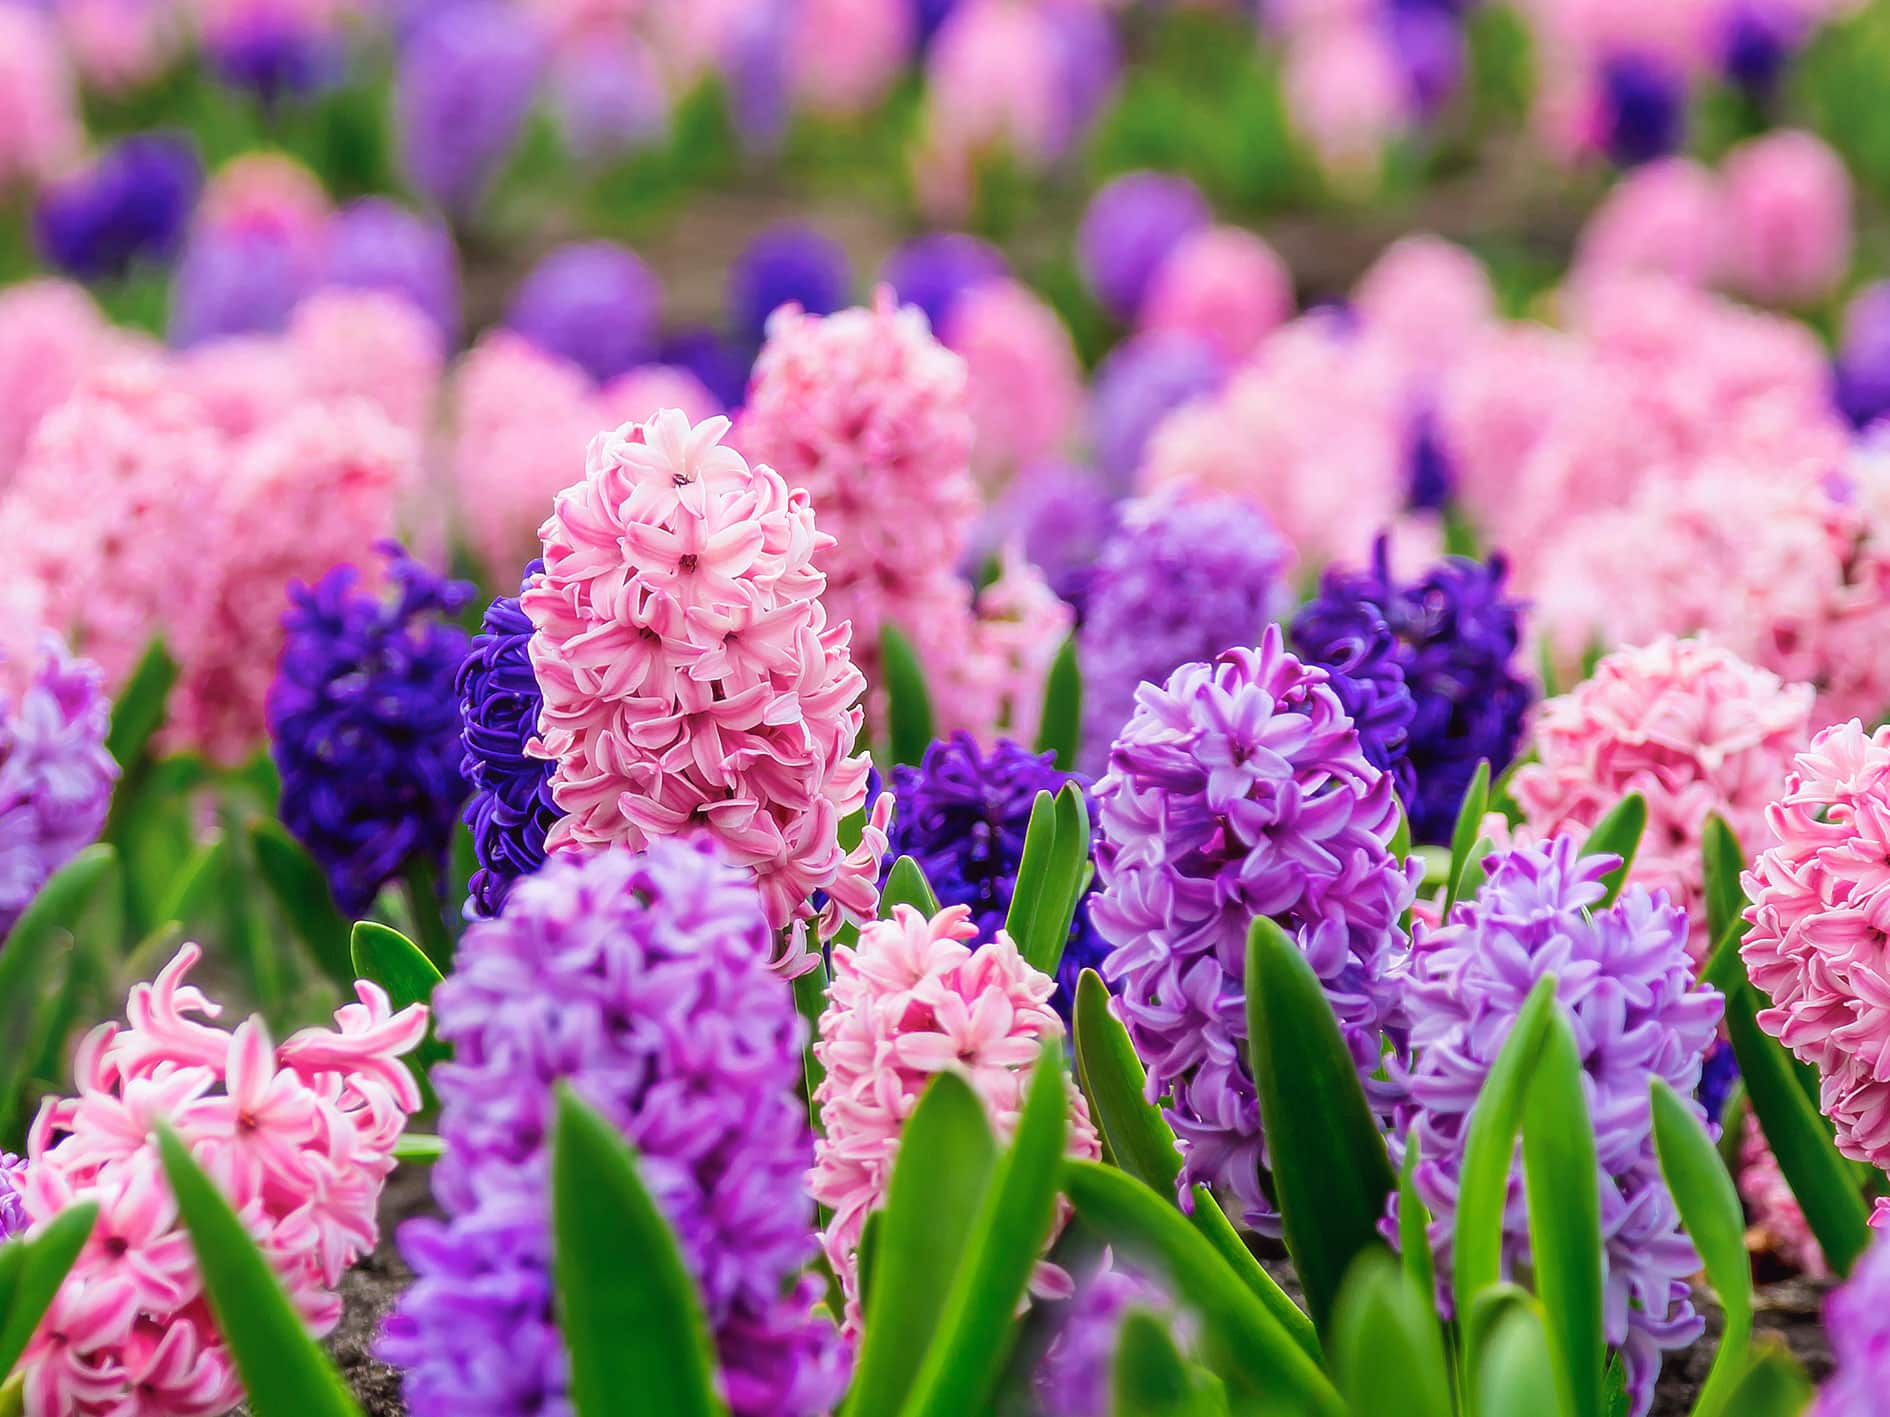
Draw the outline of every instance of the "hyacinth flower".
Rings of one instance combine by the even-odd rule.
[[[1198,1182],[1232,1192],[1248,1225],[1277,1231],[1278,1214],[1260,1179],[1265,1152],[1243,1009],[1227,1005],[1241,997],[1249,925],[1261,914],[1277,922],[1312,965],[1336,1011],[1348,1050],[1376,1105],[1387,1110],[1394,1096],[1378,1076],[1386,1044],[1401,1052],[1404,1028],[1396,964],[1407,943],[1399,919],[1415,893],[1412,871],[1389,848],[1399,820],[1390,777],[1365,758],[1356,729],[1322,671],[1288,654],[1278,626],[1268,626],[1256,649],[1232,648],[1211,662],[1182,665],[1161,686],[1143,685],[1096,789],[1102,838],[1089,917],[1110,949],[1101,972],[1118,990],[1117,1006],[1147,1070],[1148,1098],[1169,1097],[1168,1116],[1182,1145],[1181,1195]]]
[[[544,352],[571,361],[598,382],[608,381],[653,358],[657,351],[662,293],[656,277],[633,251],[612,242],[597,241],[564,245],[543,258],[521,282],[506,315],[506,324]]]
[[[87,167],[44,189],[34,218],[38,248],[50,264],[85,282],[123,278],[139,265],[166,265],[178,255],[201,181],[200,161],[190,140],[174,134],[143,133],[122,140]]]
[[[1880,1234],[1852,1271],[1846,1282],[1826,1297],[1823,1318],[1834,1361],[1834,1371],[1820,1389],[1807,1417],[1873,1417],[1881,1408],[1886,1385],[1890,1385],[1890,1246]]]
[[[839,822],[866,805],[867,756],[853,751],[860,730],[863,678],[850,659],[850,626],[828,621],[818,560],[833,546],[804,494],[791,491],[778,473],[721,443],[729,421],[715,417],[693,426],[681,412],[667,410],[592,441],[584,479],[560,493],[543,528],[544,569],[523,589],[519,604],[533,627],[528,656],[543,698],[536,752],[554,762],[550,792],[561,815],[547,834],[549,852],[624,844],[638,850],[663,837],[706,830],[735,864],[753,873],[776,929],[811,918],[810,895],[824,890],[833,908],[863,917],[875,909],[878,858],[850,857],[838,845]],[[813,959],[790,947],[782,966],[797,971]]]
[[[790,303],[812,316],[824,316],[843,306],[848,300],[851,282],[846,253],[836,242],[808,226],[786,222],[766,229],[751,240],[729,271],[727,287],[728,324],[749,350],[758,348],[766,334],[767,323],[777,308]]]
[[[334,1028],[305,1028],[276,1045],[259,1017],[228,1031],[211,1025],[220,1007],[186,979],[201,952],[187,944],[153,981],[131,988],[125,1024],[102,1023],[80,1042],[73,1065],[77,1096],[47,1099],[30,1129],[20,1200],[28,1223],[40,1225],[81,1200],[100,1206],[95,1228],[23,1358],[25,1412],[31,1417],[203,1417],[229,1411],[243,1396],[232,1359],[203,1299],[203,1280],[158,1159],[153,1122],[166,1120],[217,1183],[265,1253],[301,1319],[317,1337],[334,1329],[343,1308],[336,1289],[345,1270],[378,1240],[378,1201],[408,1115],[420,1108],[420,1092],[402,1059],[427,1031],[424,1006],[395,1011],[378,985],[358,983],[358,1000],[336,1011]]]
[[[338,567],[313,586],[293,587],[281,663],[267,703],[271,746],[282,784],[279,810],[283,823],[325,870],[338,907],[350,916],[364,913],[384,884],[407,871],[416,915],[430,925],[437,913],[435,889],[466,788],[461,772],[460,717],[452,683],[469,645],[466,634],[450,620],[473,595],[470,584],[442,579],[390,542],[381,544],[393,588],[391,597],[356,589],[361,573],[353,566]]]
[[[444,1218],[408,1221],[398,1239],[418,1277],[384,1331],[381,1356],[403,1369],[405,1398],[414,1417],[499,1417],[524,1411],[569,1412],[567,1361],[552,1292],[550,1154],[555,1082],[564,1081],[633,1144],[642,1181],[671,1228],[702,1299],[728,1404],[739,1417],[785,1417],[829,1411],[843,1383],[839,1337],[831,1320],[812,1311],[821,1283],[805,1270],[815,1251],[814,1209],[800,1183],[813,1151],[800,1084],[803,1031],[790,988],[770,970],[774,933],[754,883],[701,838],[557,859],[515,887],[497,918],[472,924],[459,946],[453,975],[436,989],[439,1035],[456,1053],[433,1071],[446,1150],[432,1174]]]

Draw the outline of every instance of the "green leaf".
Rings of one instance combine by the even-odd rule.
[[[1308,1309],[1322,1336],[1328,1335],[1333,1303],[1357,1255],[1379,1243],[1377,1226],[1396,1181],[1355,1064],[1317,975],[1300,951],[1275,922],[1262,915],[1250,927],[1246,960],[1246,1007],[1249,1055],[1287,1248],[1307,1298]]]
[[[1547,1336],[1566,1411],[1580,1417],[1601,1417],[1602,1377],[1606,1351],[1603,1329],[1603,1249],[1595,1140],[1583,1088],[1583,1074],[1577,1043],[1566,1017],[1557,1009],[1550,1013],[1543,1047],[1529,1087],[1522,1127],[1526,1192],[1535,1287],[1545,1310]]]
[[[1404,1156],[1398,1179],[1399,1204],[1398,1209],[1399,1246],[1404,1272],[1413,1292],[1435,1305],[1435,1268],[1428,1228],[1432,1217],[1417,1191],[1414,1174],[1421,1154],[1419,1134],[1414,1126],[1407,1139]]]
[[[1554,977],[1546,975],[1534,985],[1491,1069],[1470,1114],[1467,1126],[1454,1238],[1453,1293],[1458,1314],[1471,1313],[1478,1295],[1499,1283],[1504,1219],[1511,1171],[1530,1081],[1546,1043],[1551,1017],[1557,1010]]]
[[[0,1379],[10,1373],[28,1344],[91,1233],[97,1218],[98,1204],[88,1201],[67,1207],[30,1238],[17,1238],[0,1245]]]
[[[171,889],[159,905],[159,918],[165,922],[182,925],[197,918],[207,907],[211,895],[225,875],[227,868],[227,844],[219,838],[197,844],[171,884]]]
[[[849,1399],[850,1413],[894,1413],[908,1393],[945,1309],[950,1281],[966,1255],[969,1238],[997,1164],[998,1150],[979,1101],[962,1075],[948,1071],[932,1079],[905,1125],[889,1183],[886,1207],[878,1212],[862,1344]],[[868,1259],[863,1247],[860,1259],[863,1278]]]
[[[888,732],[888,751],[892,764],[918,765],[935,735],[934,717],[923,671],[911,643],[897,627],[888,622],[881,631],[881,669],[887,696]]]
[[[1117,1166],[1162,1197],[1174,1197],[1181,1162],[1176,1139],[1159,1107],[1145,1098],[1145,1073],[1122,1023],[1110,1012],[1108,991],[1093,969],[1080,974],[1073,1017],[1077,1065],[1094,1120],[1108,1145]],[[1189,1220],[1304,1351],[1316,1361],[1321,1351],[1312,1323],[1259,1264],[1206,1186],[1193,1187],[1194,1208]]]
[[[1692,1109],[1664,1080],[1655,1075],[1650,1081],[1654,1135],[1661,1172],[1725,1316],[1720,1343],[1699,1400],[1701,1406],[1720,1397],[1744,1371],[1752,1328],[1753,1296],[1751,1266],[1745,1244],[1745,1222],[1740,1197],[1714,1143]]]
[[[1161,1270],[1172,1292],[1199,1314],[1213,1367],[1244,1395],[1283,1401],[1328,1417],[1341,1417],[1345,1409],[1337,1391],[1314,1360],[1237,1276],[1208,1240],[1192,1227],[1170,1201],[1118,1170],[1092,1162],[1066,1161],[1063,1167],[1063,1186],[1082,1220],[1122,1254]]]
[[[1707,815],[1702,834],[1702,853],[1710,939],[1715,949],[1741,921],[1747,903],[1741,879],[1745,864],[1742,851],[1730,827],[1717,812]]]
[[[1730,1386],[1723,1400],[1716,1398],[1712,1406],[1707,1405],[1705,1393],[1694,1411],[1695,1417],[1802,1417],[1811,1402],[1812,1388],[1801,1366],[1788,1350],[1775,1340],[1769,1340],[1761,1346],[1757,1346],[1734,1384]]]
[[[1038,790],[1026,825],[1025,841],[1004,928],[1021,950],[1033,937],[1036,917],[1045,905],[1046,889],[1056,853],[1057,820],[1055,799],[1048,790]]]
[[[905,904],[913,906],[928,919],[936,915],[941,908],[920,864],[910,856],[900,856],[893,864],[880,898],[880,915],[882,919],[891,918],[895,906]]]
[[[819,1019],[826,1006],[829,981],[826,963],[817,949],[814,953],[814,967],[795,977],[792,984],[797,1010],[806,1025],[807,1033],[803,1051],[803,1086],[811,1126],[817,1136],[821,1134],[822,1128],[815,1096],[825,1076],[824,1067],[815,1055],[814,1047],[819,1037]]]
[[[725,1412],[714,1381],[714,1352],[696,1286],[683,1262],[671,1230],[640,1179],[632,1150],[615,1128],[581,1101],[567,1084],[560,1084],[552,1146],[553,1263],[560,1325],[569,1357],[571,1398],[577,1417],[607,1417],[622,1412],[633,1394],[637,1409],[679,1417],[704,1417]]]
[[[1528,1295],[1505,1296],[1505,1301],[1484,1321],[1473,1380],[1477,1400],[1474,1410],[1484,1417],[1552,1417],[1568,1413],[1553,1375],[1550,1346],[1540,1304]]]
[[[294,838],[275,820],[259,819],[251,823],[247,833],[261,879],[276,902],[288,927],[301,939],[315,963],[346,997],[351,997],[358,974],[352,964],[350,924],[335,905],[325,873]]]
[[[377,983],[388,993],[392,1006],[397,1010],[416,1004],[427,1005],[442,976],[425,954],[402,933],[378,922],[364,921],[354,924],[351,937],[350,954],[357,977]],[[430,1018],[427,1036],[415,1050],[412,1058],[422,1085],[426,1086],[425,1073],[450,1053],[447,1047],[436,1038]]]
[[[438,1136],[424,1133],[406,1132],[396,1139],[392,1153],[397,1161],[421,1164],[433,1162],[445,1154],[445,1141]]]
[[[1397,1262],[1382,1246],[1361,1250],[1335,1303],[1331,1331],[1332,1371],[1354,1414],[1398,1413],[1403,1417],[1452,1417],[1452,1402],[1442,1331],[1431,1297],[1417,1293],[1405,1280]]]
[[[1062,644],[1046,678],[1041,719],[1035,745],[1036,752],[1053,752],[1056,767],[1063,772],[1074,771],[1080,740],[1083,688],[1075,637],[1072,633]]]
[[[1472,780],[1467,789],[1454,825],[1451,841],[1450,869],[1446,887],[1445,916],[1459,898],[1465,870],[1471,858],[1487,809],[1490,778],[1490,763],[1486,758],[1480,761]]]
[[[168,1124],[157,1123],[160,1155],[182,1218],[195,1249],[205,1291],[220,1334],[229,1346],[254,1417],[360,1417],[360,1411],[329,1358],[309,1334],[268,1262],[225,1199]]]
[[[178,668],[161,639],[154,638],[149,644],[113,704],[106,745],[115,762],[128,772],[143,757],[150,740],[164,721],[168,695],[178,676]]]
[[[909,1417],[950,1417],[986,1410],[1017,1334],[1017,1310],[1026,1293],[1030,1275],[1045,1250],[1055,1224],[1060,1162],[1064,1150],[1071,1093],[1059,1041],[1045,1044],[1030,1079],[1013,1144],[1002,1156],[982,1199],[961,1263],[957,1266],[933,1342],[926,1348],[912,1392],[901,1410]]]
[[[1632,867],[1647,820],[1647,807],[1643,796],[1636,791],[1626,795],[1598,821],[1583,844],[1580,855],[1585,856],[1608,854],[1620,857],[1620,864],[1603,878],[1607,886],[1607,893],[1596,908],[1604,908],[1617,900]]]
[[[1412,842],[1408,815],[1402,802],[1398,802],[1398,822],[1388,845],[1389,853],[1395,861],[1404,862],[1411,853]]]
[[[1029,964],[1043,973],[1054,975],[1068,940],[1077,904],[1089,876],[1091,835],[1087,804],[1079,785],[1066,782],[1053,799],[1047,791],[1037,793],[1005,927]]]
[[[1118,1331],[1113,1366],[1113,1413],[1118,1417],[1214,1417],[1227,1411],[1226,1399],[1211,1379],[1185,1362],[1161,1321],[1145,1311],[1134,1310],[1124,1317]]]

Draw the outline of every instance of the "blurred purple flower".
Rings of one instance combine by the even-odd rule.
[[[276,233],[262,230],[219,230],[200,227],[190,236],[172,283],[167,338],[179,349],[231,335],[280,333],[296,305],[310,290],[314,279],[300,250]]]
[[[422,216],[386,198],[368,197],[349,204],[338,213],[330,226],[325,281],[332,285],[388,291],[406,298],[435,324],[448,348],[456,341],[460,324],[460,292],[457,253],[451,235],[438,219]]]
[[[956,232],[930,232],[910,239],[894,250],[881,269],[880,281],[892,288],[899,302],[922,309],[935,335],[943,328],[957,300],[974,285],[1008,274],[1008,262],[999,250],[979,238]]]
[[[184,135],[147,132],[122,139],[85,168],[42,189],[35,215],[35,228],[39,249],[50,265],[84,281],[122,278],[136,265],[166,265],[178,255],[203,176],[193,141]]]
[[[1148,439],[1163,418],[1189,400],[1216,392],[1226,379],[1226,367],[1206,341],[1177,331],[1135,335],[1116,346],[1101,362],[1094,377],[1089,416],[1092,454],[1108,485],[1119,495],[1126,495],[1134,486]]]
[[[767,318],[782,304],[793,302],[810,315],[827,315],[849,302],[850,273],[846,253],[836,242],[804,224],[791,222],[774,225],[753,237],[728,273],[728,323],[737,338],[758,349],[764,337]]]
[[[1138,170],[1112,179],[1093,195],[1078,230],[1078,262],[1087,287],[1105,310],[1121,321],[1132,321],[1161,262],[1183,237],[1211,222],[1209,206],[1191,181],[1176,174]]]
[[[536,94],[544,58],[543,37],[524,9],[495,0],[471,0],[437,9],[418,22],[401,54],[396,77],[395,102],[399,148],[405,173],[420,191],[449,209],[466,210],[476,206],[516,140]]]
[[[1627,53],[1607,61],[1602,68],[1603,108],[1601,142],[1610,158],[1623,167],[1639,165],[1677,150],[1684,135],[1686,93],[1683,78],[1655,58]]]
[[[545,256],[519,286],[505,320],[507,325],[534,343],[541,351],[569,359],[601,384],[656,356],[660,328],[661,288],[650,269],[628,248],[605,240],[565,245]]]

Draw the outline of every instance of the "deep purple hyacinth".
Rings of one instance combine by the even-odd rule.
[[[475,207],[515,143],[536,93],[544,61],[544,39],[524,8],[487,0],[438,7],[416,24],[402,48],[394,89],[399,149],[404,170],[416,188],[441,206],[462,211]]]
[[[292,8],[255,7],[251,12],[205,36],[205,51],[216,74],[226,84],[253,93],[265,106],[311,92],[336,80],[345,63],[345,42],[339,32],[319,30],[288,10]]]
[[[1521,605],[1502,594],[1507,567],[1500,554],[1485,562],[1449,556],[1417,580],[1400,584],[1390,578],[1385,540],[1380,538],[1369,570],[1328,569],[1317,594],[1294,619],[1293,640],[1301,655],[1330,669],[1338,697],[1368,725],[1388,692],[1383,660],[1359,659],[1359,626],[1376,614],[1389,629],[1396,645],[1395,657],[1413,704],[1400,768],[1396,751],[1388,751],[1415,842],[1434,844],[1447,841],[1478,761],[1488,758],[1493,776],[1501,774],[1516,754],[1531,690],[1514,671]]]
[[[765,334],[766,321],[779,306],[791,302],[812,315],[827,315],[847,303],[851,281],[846,252],[830,238],[800,223],[785,223],[767,229],[751,240],[728,274],[728,322],[737,337],[758,348]]]
[[[565,245],[543,258],[518,287],[505,322],[544,351],[572,361],[601,383],[650,360],[657,351],[662,293],[656,277],[631,250],[607,240]]]
[[[1842,414],[1859,430],[1868,426],[1890,411],[1890,282],[1878,282],[1859,290],[1847,307],[1834,368],[1834,400]]]
[[[1217,392],[1227,376],[1226,365],[1205,341],[1180,331],[1136,334],[1115,347],[1098,365],[1089,406],[1090,438],[1096,463],[1111,489],[1123,496],[1133,487],[1149,437],[1168,414],[1190,400]]]
[[[1721,1041],[1706,1055],[1700,1084],[1696,1096],[1708,1122],[1716,1125],[1720,1122],[1726,1103],[1739,1076],[1737,1061],[1729,1044]]]
[[[1140,170],[1113,179],[1100,188],[1090,201],[1078,231],[1078,264],[1088,288],[1103,308],[1119,320],[1133,320],[1146,291],[1165,257],[1186,236],[1209,223],[1211,215],[1205,199],[1188,179],[1174,174]]]
[[[890,255],[881,270],[880,279],[893,290],[900,303],[920,307],[934,332],[941,330],[960,297],[980,283],[1006,275],[1009,266],[1001,251],[978,238],[955,232],[932,232],[907,240]]]
[[[468,651],[468,636],[450,620],[474,595],[471,584],[440,578],[389,541],[378,547],[389,559],[392,599],[355,589],[360,574],[354,566],[337,566],[312,587],[295,584],[284,623],[287,639],[266,706],[273,754],[281,779],[280,815],[285,825],[325,870],[340,910],[353,916],[366,910],[379,890],[414,857],[440,869],[467,786],[461,772],[460,719],[453,679]]]
[[[462,773],[471,790],[463,815],[472,832],[478,867],[470,880],[469,916],[497,915],[516,881],[535,872],[545,861],[546,834],[561,814],[550,796],[553,761],[528,755],[526,746],[536,735],[544,698],[531,668],[528,650],[532,627],[516,596],[496,598],[488,608],[457,677],[464,751]],[[544,567],[540,559],[528,565],[520,592]]]
[[[673,1228],[703,1300],[730,1406],[738,1417],[789,1417],[828,1410],[843,1381],[837,1329],[812,1311],[822,1284],[805,1270],[816,1253],[813,1208],[803,1185],[813,1146],[799,1087],[803,1030],[788,984],[767,969],[774,942],[755,887],[704,843],[665,838],[640,855],[623,850],[558,858],[516,887],[499,918],[470,926],[457,951],[454,973],[434,993],[439,1035],[456,1053],[433,1071],[447,1151],[433,1169],[433,1190],[446,1218],[409,1221],[399,1232],[400,1249],[418,1276],[383,1333],[381,1356],[403,1370],[405,1398],[415,1417],[567,1417],[572,1410],[550,1276],[549,1149],[557,1082],[566,1081],[632,1142],[643,1182]]]
[[[190,236],[172,282],[167,339],[179,349],[232,335],[277,333],[284,329],[296,305],[310,291],[315,275],[292,243],[266,231],[214,230],[201,228]]]
[[[1415,111],[1424,115],[1435,115],[1460,88],[1466,60],[1463,20],[1449,0],[1390,0],[1384,15],[1385,26]]]
[[[1610,855],[1582,856],[1573,837],[1486,858],[1487,881],[1475,900],[1458,903],[1445,927],[1419,931],[1410,955],[1403,1000],[1410,1027],[1411,1061],[1387,1060],[1392,1081],[1401,1089],[1392,1144],[1398,1158],[1413,1129],[1420,1139],[1416,1189],[1431,1213],[1441,1301],[1448,1302],[1450,1238],[1470,1110],[1532,986],[1544,975],[1556,976],[1558,1000],[1576,1035],[1595,1132],[1605,1256],[1604,1321],[1607,1339],[1621,1354],[1633,1411],[1647,1412],[1663,1351],[1691,1343],[1704,1328],[1690,1301],[1687,1282],[1699,1265],[1658,1167],[1647,1081],[1656,1075],[1689,1098],[1701,1081],[1703,1052],[1713,1041],[1724,1006],[1720,994],[1692,979],[1685,914],[1662,893],[1631,886],[1613,907],[1602,908],[1606,874],[1620,863]],[[1504,1240],[1505,1274],[1528,1264],[1527,1210],[1519,1204],[1508,1211]],[[1395,1241],[1396,1197],[1384,1230]],[[1512,1194],[1520,1188],[1520,1161],[1512,1175]]]
[[[1645,163],[1677,150],[1684,135],[1686,93],[1683,78],[1659,61],[1642,55],[1628,54],[1610,59],[1603,67],[1602,81],[1604,94],[1603,145],[1610,159],[1624,167]]]
[[[1121,526],[1098,558],[1077,646],[1085,687],[1082,766],[1099,771],[1117,734],[1131,714],[1139,685],[1160,683],[1181,664],[1208,659],[1229,647],[1252,646],[1288,601],[1291,552],[1265,515],[1245,500],[1230,498],[1187,500],[1161,498],[1127,505]]]
[[[0,1244],[24,1231],[29,1223],[20,1193],[20,1186],[24,1179],[25,1164],[24,1159],[10,1153],[0,1152]]]
[[[341,210],[330,225],[324,281],[331,285],[387,291],[405,297],[439,329],[443,346],[450,347],[457,339],[460,323],[460,290],[457,255],[452,238],[442,221],[419,215],[388,199],[371,197],[354,201]]]
[[[1749,95],[1762,100],[1773,93],[1793,51],[1804,38],[1804,22],[1793,6],[1772,0],[1746,0],[1734,6],[1722,23],[1721,64],[1726,77]]]
[[[1415,877],[1390,854],[1399,817],[1390,778],[1364,759],[1354,727],[1320,671],[1287,654],[1278,626],[1269,626],[1256,649],[1229,649],[1211,663],[1184,664],[1162,686],[1144,685],[1096,790],[1103,840],[1097,860],[1101,888],[1091,902],[1091,919],[1111,950],[1103,968],[1148,1075],[1148,1098],[1170,1097],[1169,1115],[1182,1146],[1181,1195],[1197,1181],[1232,1192],[1248,1225],[1274,1231],[1278,1218],[1259,1178],[1265,1155],[1255,1088],[1247,1064],[1244,965],[1249,928],[1256,915],[1270,916],[1296,941],[1324,985],[1365,1087],[1382,1109],[1394,1098],[1378,1074],[1387,1039],[1395,1057],[1404,1035],[1395,967],[1406,946],[1399,919],[1415,894]]]
[[[121,139],[84,169],[43,189],[34,215],[38,248],[48,263],[84,282],[120,278],[139,265],[164,266],[177,257],[201,184],[201,166],[192,140],[170,133],[144,133]]]
[[[702,326],[684,328],[666,336],[660,345],[657,362],[683,369],[694,375],[726,410],[735,411],[744,403],[752,358],[715,330]]]
[[[1826,1298],[1823,1317],[1835,1364],[1831,1375],[1822,1386],[1807,1417],[1880,1417],[1886,1392],[1890,1392],[1890,1242],[1879,1232],[1846,1281]]]
[[[90,661],[72,657],[54,636],[43,639],[39,662],[16,704],[0,699],[0,937],[8,932],[48,878],[97,837],[104,826],[119,769],[105,746],[111,706],[102,689],[102,674]]]
[[[1439,510],[1447,505],[1451,497],[1455,480],[1449,453],[1434,409],[1427,405],[1419,408],[1412,418],[1409,433],[1409,507],[1418,510]]]
[[[1055,793],[1072,780],[1088,795],[1089,781],[1083,775],[1059,772],[1050,753],[1035,754],[1009,739],[999,739],[985,755],[968,732],[930,743],[919,766],[899,765],[894,772],[895,813],[885,860],[888,867],[899,855],[911,856],[921,865],[941,905],[967,904],[982,940],[992,939],[1005,922],[1014,893],[1031,811],[1038,791]],[[1094,888],[1078,905],[1057,975],[1059,988],[1053,1004],[1067,1019],[1081,969],[1100,965],[1105,947],[1090,921],[1088,906]]]
[[[1294,618],[1290,634],[1295,651],[1303,661],[1326,669],[1330,686],[1355,724],[1364,756],[1376,768],[1391,775],[1401,802],[1412,798],[1416,779],[1408,758],[1409,736],[1416,707],[1399,658],[1400,646],[1380,605],[1361,595],[1323,593],[1306,604]],[[1328,574],[1327,588],[1332,590],[1332,577]]]

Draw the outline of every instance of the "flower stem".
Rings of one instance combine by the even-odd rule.
[[[442,911],[440,895],[433,866],[423,855],[409,856],[402,870],[402,881],[417,935],[416,942],[443,975],[449,972],[454,951],[454,942]]]

